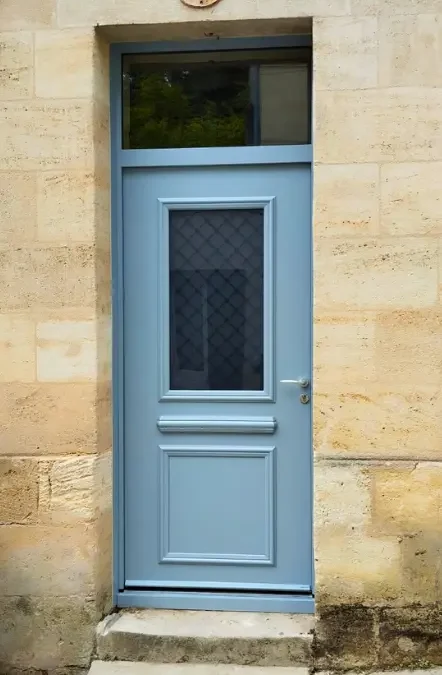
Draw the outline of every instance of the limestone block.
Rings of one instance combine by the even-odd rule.
[[[419,533],[438,533],[439,539],[442,531],[442,463],[435,462],[404,465],[390,465],[378,467],[372,470],[373,490],[373,528],[380,533],[403,535],[413,535]]]
[[[41,520],[55,525],[60,524],[74,524],[80,522],[92,522],[110,512],[112,508],[112,463],[111,450],[100,455],[88,456],[77,456],[53,461],[47,460],[40,462],[39,481],[40,485],[39,498],[39,516]]]
[[[397,239],[391,238],[369,239],[321,239],[316,241],[315,260],[316,264],[315,289],[315,306],[317,312],[356,309],[417,308],[434,305],[437,301],[437,288],[438,260],[437,240],[428,238],[410,238]]]
[[[95,628],[98,619],[93,602],[78,596],[56,598],[52,597],[39,597],[17,596],[15,597],[1,597],[0,602],[0,610],[2,618],[2,629],[0,633],[0,648],[2,672],[7,672],[6,663],[24,670],[29,668],[45,670],[59,668],[63,666],[89,666],[93,648]]]
[[[10,100],[31,98],[33,94],[33,49],[32,34],[24,31],[14,33],[0,33],[0,49],[2,66],[0,70],[0,100]]]
[[[313,645],[313,659],[314,667],[320,671],[331,672],[353,669],[364,669],[373,672],[377,659],[377,630],[376,614],[373,609],[362,605],[346,604],[319,605],[315,627],[315,637]]]
[[[0,595],[9,596],[20,595],[49,596],[86,595],[94,593],[94,569],[97,541],[92,525],[82,524],[74,527],[48,527],[37,525],[13,525],[0,527],[0,564],[2,571],[0,578]]]
[[[52,462],[45,461],[40,468],[40,487],[39,510],[41,519],[59,525],[80,522],[89,522],[93,520],[96,506],[94,477],[95,457],[75,457],[62,459]]]
[[[334,17],[323,19],[315,19],[313,26],[314,85],[315,90],[321,90],[364,89],[378,86],[378,23],[376,17]]]
[[[404,162],[442,160],[442,88],[418,87],[401,87],[384,89],[333,91],[317,91],[315,97],[316,104],[315,117],[315,158],[318,163],[341,164],[375,162]]]
[[[429,664],[442,665],[442,647],[440,635],[441,615],[440,606],[433,603],[426,606],[419,603],[406,607],[381,609],[379,623],[379,662],[381,667],[392,668],[423,667],[427,668]]]
[[[379,25],[379,57],[382,67],[379,72],[380,77],[379,82],[380,86],[442,86],[442,71],[440,67],[442,60],[442,14],[425,14],[422,7],[421,14],[415,15],[397,16],[393,11],[390,16],[381,18]],[[442,11],[440,3],[437,11]]]
[[[36,213],[36,177],[34,173],[26,172],[1,172],[0,177],[0,242],[15,242],[35,239]]]
[[[379,538],[371,537],[355,528],[353,532],[338,526],[332,526],[319,531],[316,536],[317,557],[316,570],[316,590],[323,604],[346,604],[353,603],[376,604],[391,601],[402,594],[400,545],[395,538]]]
[[[333,314],[319,311],[314,318],[314,353],[313,357],[315,385],[321,390],[338,386],[340,391],[352,389],[358,384],[372,382],[376,379],[375,338],[376,327],[374,314],[358,312],[339,313]]]
[[[441,190],[442,162],[423,162],[419,163],[386,164],[381,167],[381,225],[383,232],[394,235],[411,235],[442,234],[442,199]]]
[[[351,13],[356,16],[361,15],[365,16],[370,15],[392,16],[399,15],[410,15],[440,12],[440,4],[439,0],[390,0],[386,3],[385,0],[351,0]]]
[[[401,390],[387,390],[372,386],[356,392],[338,393],[331,389],[325,393],[317,390],[315,394],[314,439],[315,451],[319,456],[381,458],[419,458],[436,459],[441,457],[442,429],[440,423],[442,412],[442,398],[438,389],[405,392]]]
[[[375,346],[376,378],[384,387],[387,383],[391,386],[402,387],[403,391],[412,391],[419,383],[426,386],[437,386],[442,384],[442,312],[439,307],[418,310],[400,310],[389,312],[380,312],[376,315],[375,334]]]
[[[0,315],[0,382],[12,382],[16,381],[27,382],[31,382],[35,380],[35,327],[32,321],[22,316],[6,315]]]
[[[32,311],[39,314],[43,309],[56,310],[59,317],[60,308],[71,307],[95,309],[96,291],[95,285],[96,259],[99,253],[94,247],[89,245],[53,246],[42,244],[38,246],[18,246],[0,249],[0,287],[2,291],[1,300],[3,311],[14,310]]]
[[[371,487],[370,476],[366,469],[360,464],[343,462],[317,461],[314,467],[315,513],[315,535],[318,534],[317,547],[318,558],[320,558],[322,530],[329,527],[338,527],[343,532],[363,531],[370,522],[371,514]]]
[[[55,25],[56,15],[56,0],[39,0],[39,2],[29,2],[26,0],[2,0],[0,7],[0,25],[3,31],[23,31],[28,30],[45,29]]]
[[[94,71],[93,62],[94,36],[92,24],[90,28],[69,30],[62,30],[40,31],[36,33],[35,50],[35,78],[36,96],[43,98],[92,98],[93,94]]]
[[[111,448],[111,406],[109,386],[99,385],[95,383],[0,384],[0,454],[15,455],[48,455],[74,453],[88,453],[103,452]]]
[[[63,321],[65,322],[43,322],[37,324],[37,377],[40,382],[86,381],[95,380],[97,376],[97,354],[96,325],[94,321],[87,322],[83,321],[73,322]]]
[[[371,602],[377,599],[398,594],[400,581],[398,577],[400,550],[396,540],[385,537],[372,537],[368,531],[371,521],[371,476],[366,467],[357,464],[337,463],[318,461],[315,465],[315,525],[316,579],[318,592],[323,604],[332,604],[342,602]]]
[[[316,238],[324,236],[335,237],[359,235],[368,236],[377,234],[379,230],[379,168],[376,164],[353,165],[326,165],[318,164],[314,170],[314,233]]]
[[[34,521],[37,517],[38,495],[38,477],[37,464],[34,460],[20,459],[0,458],[0,524],[20,524]]]
[[[37,183],[37,213],[38,237],[40,241],[64,242],[93,242],[95,238],[95,212],[97,187],[96,182],[96,177],[92,171],[72,171],[68,172],[58,171],[56,172],[43,172],[38,174]]]
[[[150,29],[151,24],[190,23],[200,20],[206,31],[207,22],[233,20],[274,19],[319,16],[340,16],[350,13],[350,0],[293,0],[289,3],[284,0],[244,0],[244,2],[234,4],[221,2],[207,10],[202,10],[197,20],[195,10],[173,0],[165,0],[161,3],[146,3],[141,0],[96,0],[92,3],[79,3],[74,0],[60,0],[58,7],[58,20],[60,27],[68,27],[97,25],[147,24]],[[260,34],[265,33],[265,29],[261,28]],[[181,35],[186,38],[184,30]],[[144,35],[151,36],[144,31]]]
[[[43,169],[54,170],[60,167],[64,169],[90,169],[93,165],[92,118],[92,102],[84,100],[55,101],[34,99],[26,102],[11,102],[0,104],[0,124],[2,128],[2,143],[0,147],[0,169],[23,170]]]

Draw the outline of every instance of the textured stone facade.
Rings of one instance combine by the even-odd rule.
[[[47,670],[87,666],[93,647],[93,627],[111,603],[111,483],[109,153],[108,41],[280,33],[305,30],[313,16],[314,74],[314,357],[315,555],[319,625],[315,642],[316,664],[328,667],[442,663],[442,643],[437,633],[442,587],[442,308],[440,301],[442,214],[442,8],[439,0],[223,0],[208,10],[192,10],[176,0],[37,0],[2,0],[0,7],[0,292],[0,435],[0,672],[32,668]]]

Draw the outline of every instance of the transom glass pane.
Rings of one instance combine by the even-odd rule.
[[[227,209],[170,210],[169,231],[169,265],[170,285],[169,296],[170,318],[170,390],[263,390],[263,275],[264,271],[263,228],[264,224],[263,209]]]
[[[310,51],[302,49],[281,49],[262,52],[232,52],[156,55],[139,54],[125,56],[123,60],[123,149],[211,147],[280,144],[302,144],[310,142]]]

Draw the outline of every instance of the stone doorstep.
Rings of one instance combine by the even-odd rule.
[[[308,675],[308,669],[305,667],[262,667],[250,666],[194,664],[158,664],[134,662],[108,661],[94,661],[89,671],[89,675]]]
[[[293,614],[169,610],[125,610],[107,617],[97,626],[97,658],[103,661],[120,661],[143,662],[147,664],[207,664],[264,667],[290,667],[290,671],[284,673],[291,675],[294,667],[306,667],[310,665],[314,623],[314,616]],[[212,672],[223,675],[237,672],[230,666],[226,669]],[[166,670],[151,671],[163,675]],[[179,675],[188,671],[171,671]],[[212,673],[207,668],[200,673]],[[248,675],[255,675],[247,670]]]

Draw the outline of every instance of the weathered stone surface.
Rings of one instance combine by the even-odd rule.
[[[352,311],[332,314],[328,312],[317,312],[314,331],[315,356],[314,367],[314,380],[319,383],[324,390],[328,387],[334,389],[338,380],[340,384],[340,391],[352,390],[359,385],[376,381],[375,339],[376,321],[376,315]],[[319,409],[318,414],[323,415]],[[316,407],[315,398],[313,402]]]
[[[37,379],[42,382],[81,381],[94,381],[97,376],[97,353],[96,326],[95,322],[63,322],[54,322],[38,323],[37,328]]]
[[[428,87],[402,87],[396,88],[336,91],[318,91],[316,95],[316,125],[322,132],[316,135],[316,159],[317,163],[338,164],[377,162],[411,162],[415,161],[442,160],[442,88]]]
[[[431,308],[408,310],[397,310],[390,312],[381,312],[376,314],[375,337],[376,378],[378,382],[392,386],[399,387],[404,391],[416,389],[421,384],[430,388],[442,385],[442,310],[438,307]]]
[[[375,164],[353,165],[320,165],[315,168],[314,232],[315,237],[369,236],[379,233],[379,167]]]
[[[337,394],[329,388],[325,392],[315,391],[314,447],[318,454],[344,457],[405,458],[440,458],[442,434],[440,423],[442,412],[442,398],[438,390],[431,389],[406,392],[369,386],[354,391]]]
[[[93,88],[94,74],[93,61],[94,35],[93,26],[81,29],[41,31],[36,34],[35,53],[35,79],[36,95],[41,98],[92,98],[94,93]]]
[[[11,524],[20,524],[35,521],[37,517],[38,501],[38,472],[37,463],[33,460],[0,458],[0,525]]]
[[[315,75],[315,84],[316,90],[338,90],[372,88],[378,85],[378,22],[376,17],[368,17],[337,17],[315,20],[313,32]]]
[[[388,668],[413,667],[427,667],[431,665],[442,665],[442,637],[440,628],[442,619],[442,611],[439,605],[432,605],[424,606],[417,604],[407,607],[382,609],[380,613],[379,632],[380,651],[379,660],[380,666]]]
[[[382,65],[379,72],[379,82],[381,86],[431,86],[442,87],[442,74],[441,69],[434,66],[442,61],[442,14],[426,13],[423,7],[418,15],[404,15],[402,10],[398,16],[394,11],[390,16],[381,18],[379,22],[379,58]],[[442,9],[439,4],[438,11]]]
[[[2,65],[0,69],[0,99],[4,100],[23,99],[30,98],[33,93],[33,47],[32,34],[27,32],[22,31],[15,33],[0,33],[0,49]]]
[[[96,537],[92,526],[84,525],[73,527],[47,527],[36,525],[13,525],[0,527],[0,564],[2,571],[0,578],[0,596],[31,595],[45,597],[53,597],[80,594],[94,594],[94,558],[96,550]]]
[[[27,382],[31,382],[35,380],[35,326],[32,321],[22,316],[9,315],[0,315],[0,382],[13,382],[18,381]]]
[[[321,602],[332,605],[362,603],[376,605],[380,596],[385,600],[398,598],[402,590],[401,550],[397,540],[372,531],[371,523],[372,489],[370,467],[366,465],[317,461],[315,465],[315,553],[319,562],[316,573],[316,589]]]
[[[319,610],[313,644],[313,661],[316,669],[331,669],[372,668],[377,662],[377,648],[375,631],[376,623],[376,614],[373,610],[362,605],[338,605],[325,607]]]
[[[51,309],[65,307],[95,307],[96,294],[95,283],[95,267],[98,253],[94,247],[86,245],[69,246],[57,246],[43,245],[31,247],[21,245],[0,250],[0,287],[2,291],[1,300],[3,311],[14,310],[31,310],[36,314],[46,308]]]
[[[310,661],[312,617],[300,615],[272,615],[248,613],[214,612],[206,613],[183,611],[144,610],[110,617],[99,625],[97,631],[97,653],[100,659],[177,663],[187,662],[196,663],[218,663],[255,666],[288,666],[307,665]]]
[[[30,101],[10,102],[0,104],[0,123],[2,127],[3,138],[8,138],[8,143],[3,143],[0,155],[0,170],[59,169],[90,169],[93,165],[92,118],[92,102],[85,100],[69,100],[55,101],[34,99]]]
[[[26,2],[24,11],[22,3],[15,0],[3,0],[0,7],[0,26],[3,31],[22,31],[40,29],[46,29],[51,26],[55,25],[56,13],[56,0],[39,0],[39,2]]]
[[[15,455],[36,455],[103,452],[111,448],[111,406],[109,385],[92,383],[24,384],[19,383],[7,384],[0,383],[0,454]]]
[[[442,234],[442,199],[438,177],[442,172],[442,162],[423,162],[421,163],[387,164],[381,167],[381,224],[383,233],[395,235],[415,235]]]
[[[186,7],[183,3],[177,4],[172,0],[166,0],[160,4],[151,4],[147,5],[140,0],[133,0],[129,5],[123,0],[98,0],[86,6],[77,4],[74,0],[60,0],[58,7],[58,20],[60,27],[103,25],[147,24],[151,30],[151,25],[160,24],[193,23],[197,21],[194,8]],[[283,0],[251,0],[234,6],[221,2],[200,17],[204,25],[199,33],[200,38],[204,35],[208,23],[218,21],[240,20],[275,19],[319,16],[342,16],[350,13],[351,0],[298,0],[288,3]],[[191,29],[183,26],[180,32],[181,38],[186,37]],[[150,33],[144,28],[143,35],[150,38]],[[160,39],[166,39],[168,35],[166,31]],[[261,35],[263,30],[261,25]]]
[[[59,171],[57,172],[43,172],[38,174],[37,185],[38,195],[37,199],[38,211],[37,215],[38,237],[39,241],[63,242],[61,243],[77,242],[92,243],[95,239],[95,201],[98,188],[95,174],[90,171]]]
[[[89,600],[77,596],[36,598],[28,596],[0,597],[1,628],[0,633],[0,673],[13,673],[13,668],[25,670],[30,667],[39,670],[49,671],[58,669],[62,670],[64,666],[76,667],[89,665],[92,654],[95,624],[98,618],[93,603]]]
[[[74,524],[81,522],[95,522],[96,517],[102,517],[110,511],[112,506],[111,453],[107,452],[97,456],[76,456],[52,461],[48,459],[39,462],[39,516],[41,520],[56,525]]]
[[[373,489],[373,525],[380,532],[385,534],[408,535],[415,535],[423,531],[431,532],[442,539],[442,463],[435,462],[398,465],[388,465],[372,469]]]
[[[436,239],[413,237],[396,239],[321,239],[316,242],[316,284],[315,299],[316,311],[350,309],[421,308],[437,303],[438,245]]]
[[[15,242],[34,240],[36,233],[36,175],[31,172],[12,173],[8,172],[0,172],[0,242]]]

